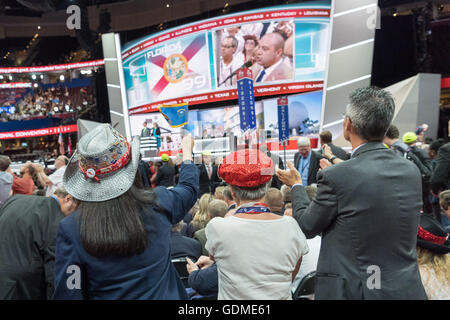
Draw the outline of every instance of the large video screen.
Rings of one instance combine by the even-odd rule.
[[[235,72],[244,65],[251,69],[254,81],[255,96],[259,96],[314,91],[323,88],[323,83],[328,52],[330,5],[330,0],[285,5],[227,15],[164,31],[138,40],[123,46],[122,55],[125,84],[130,115],[156,111],[159,104],[169,104],[187,102],[191,105],[201,104],[213,101],[237,100]]]

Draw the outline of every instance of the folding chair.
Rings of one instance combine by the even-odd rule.
[[[303,278],[292,296],[293,300],[311,300],[311,295],[313,295],[315,291],[316,274],[316,270],[303,277]]]

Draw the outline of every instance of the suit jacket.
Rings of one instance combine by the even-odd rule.
[[[330,148],[333,154],[334,155],[338,158],[344,160],[348,160],[349,158],[349,154],[343,149],[342,148],[335,145],[333,143],[329,143]]]
[[[211,179],[209,178],[207,170],[205,164],[201,164],[197,167],[199,171],[199,189],[200,187],[199,195],[199,199],[203,194],[207,193],[211,193],[214,194],[216,187],[221,183],[221,179],[219,178],[217,174],[218,168],[216,165],[212,165],[212,170]]]
[[[175,172],[175,168],[167,163],[163,163],[163,165],[159,168],[155,179],[154,182],[156,186],[162,186],[167,187],[174,186],[174,182]]]
[[[282,80],[291,80],[293,77],[293,68],[288,62],[287,58],[284,58],[282,62],[274,69],[268,74],[262,82],[266,82]],[[258,74],[254,74],[254,80],[256,81]]]
[[[53,293],[55,250],[56,237],[60,221],[64,218],[57,200],[51,197],[17,195],[10,198],[2,207],[0,213],[0,300],[10,299],[31,300],[41,300],[50,299]]]
[[[61,221],[56,243],[55,278],[55,288],[54,299],[73,300],[85,299],[116,300],[176,300],[188,298],[184,287],[171,260],[170,231],[173,225],[182,220],[184,216],[197,200],[198,184],[198,174],[194,164],[183,163],[181,168],[180,183],[172,189],[158,187],[154,189],[157,197],[157,205],[149,205],[142,209],[142,219],[148,235],[148,245],[143,253],[125,257],[119,257],[97,258],[89,254],[84,250],[80,237],[79,210],[73,213]],[[80,287],[68,288],[67,283],[73,282],[73,272],[67,272],[69,266],[78,266],[81,271]]]
[[[144,137],[149,137],[151,135],[151,131],[150,128],[146,127],[144,127],[141,131],[141,136]]]
[[[182,258],[188,257],[195,262],[199,258],[202,253],[202,249],[201,244],[198,240],[184,236],[178,232],[171,232],[170,240],[171,248],[171,259]]]
[[[350,160],[342,162],[320,171],[318,175],[318,188],[316,198],[310,203],[303,186],[294,186],[292,190],[293,216],[308,239],[322,233],[322,241],[317,270],[317,278],[315,292],[315,299],[427,299],[419,274],[416,251],[417,234],[420,210],[422,205],[421,178],[418,168],[408,160],[399,157],[381,143],[371,142],[359,148]]]
[[[313,150],[312,151],[308,174],[308,185],[318,182],[316,177],[317,173],[320,168],[320,159],[324,158],[323,157],[320,153]],[[298,166],[301,157],[299,152],[297,152],[294,157],[294,165],[297,170]]]
[[[440,190],[444,190],[450,188],[450,143],[447,143],[441,147],[438,152],[438,155],[435,160],[435,167],[432,174],[430,181],[432,191],[437,194]]]
[[[202,250],[202,255],[209,256],[209,254],[208,249],[207,251],[205,247],[207,240],[205,230],[207,229],[203,228],[194,233],[194,238],[198,240],[201,244]]]

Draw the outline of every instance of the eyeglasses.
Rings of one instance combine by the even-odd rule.
[[[230,46],[221,45],[221,48],[225,48],[230,49],[228,48],[232,48],[235,46],[230,45],[232,46],[228,45]]]

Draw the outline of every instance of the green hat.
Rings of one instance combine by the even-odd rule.
[[[417,140],[417,135],[413,132],[406,132],[403,136],[403,142],[409,144],[407,143],[412,143]]]
[[[169,161],[169,157],[168,154],[163,154],[161,155],[161,159],[164,163],[165,162]]]

